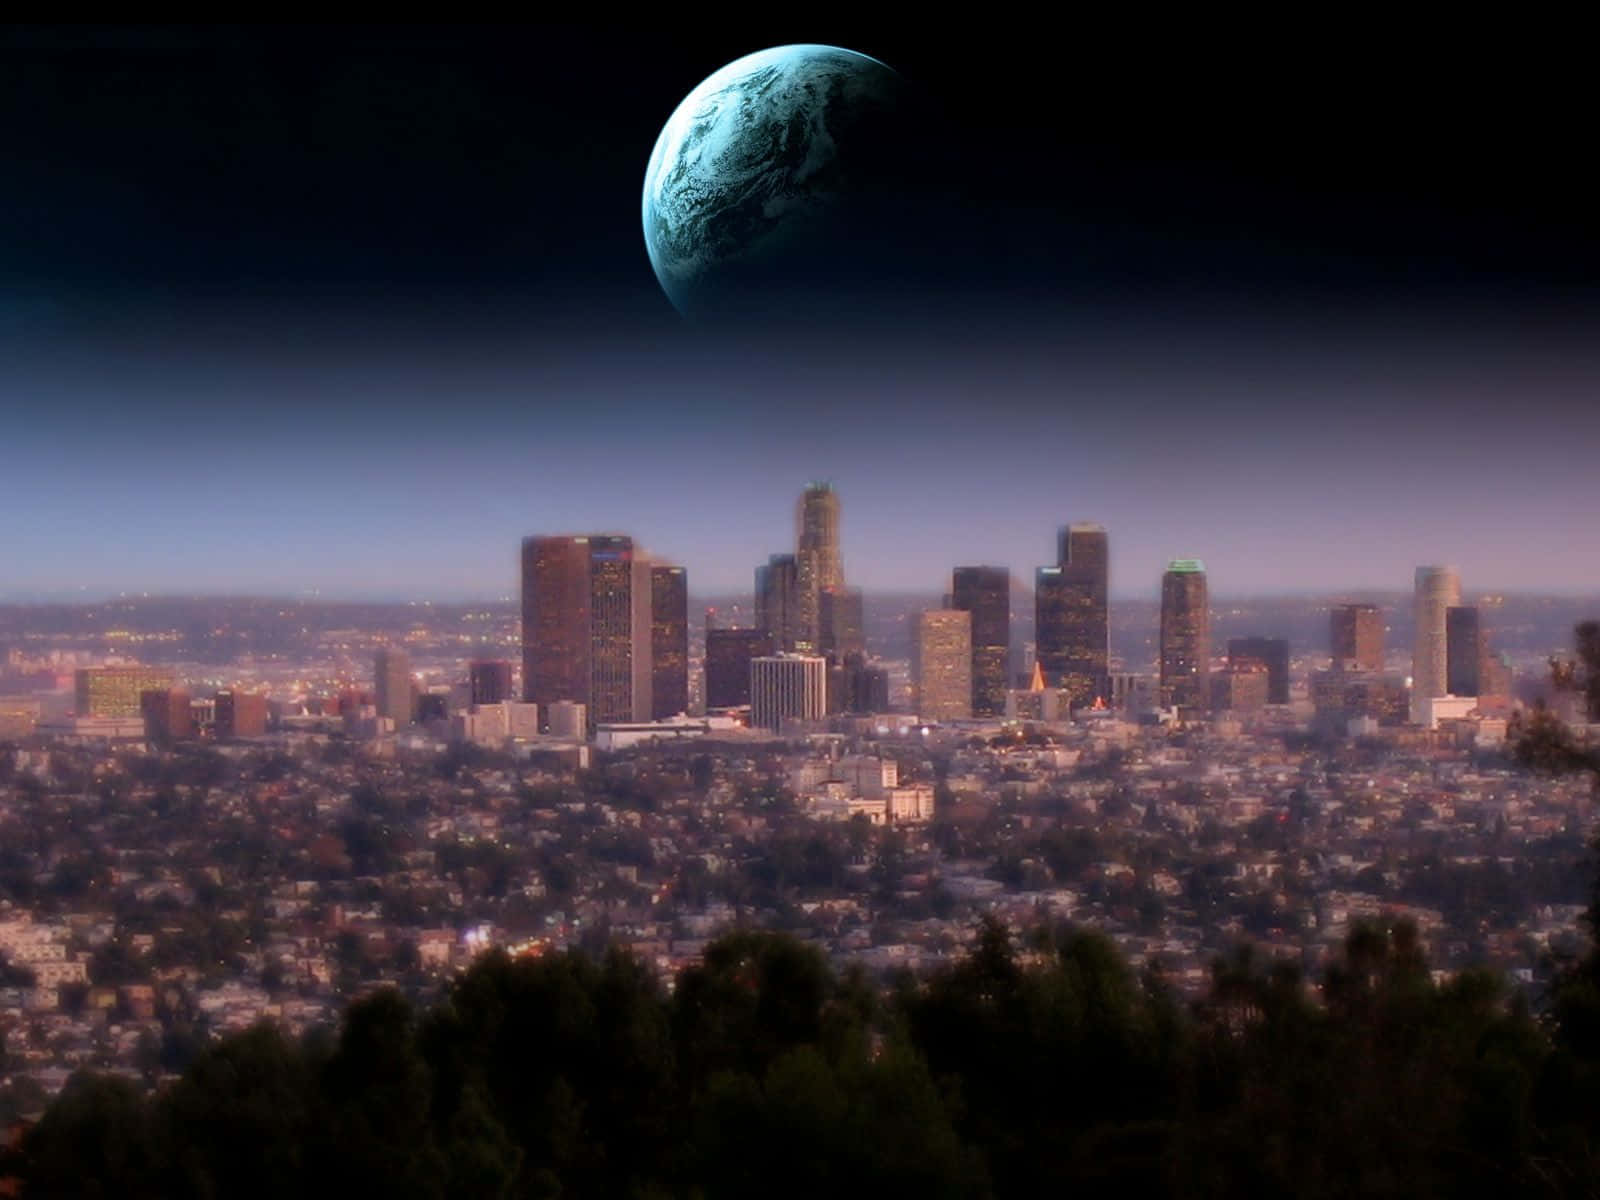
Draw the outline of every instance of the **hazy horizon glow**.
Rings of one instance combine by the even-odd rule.
[[[530,533],[620,531],[687,569],[696,593],[748,591],[755,565],[792,545],[794,497],[815,476],[839,489],[846,576],[866,589],[940,591],[957,564],[1005,564],[1023,579],[1052,559],[1059,524],[1094,520],[1110,531],[1114,594],[1152,595],[1168,559],[1204,558],[1215,595],[1407,588],[1417,563],[1454,562],[1467,589],[1579,592],[1600,586],[1595,459],[1600,448],[1600,199],[1556,114],[1585,111],[1539,91],[1480,97],[1455,87],[1453,61],[1400,55],[1351,94],[1342,55],[1279,65],[1233,47],[1151,46],[1137,64],[1093,54],[1063,79],[1050,46],[1018,47],[1007,30],[962,30],[960,39],[855,22],[813,34],[885,62],[931,98],[929,127],[952,169],[926,179],[909,168],[905,238],[935,267],[925,288],[826,296],[820,317],[708,329],[683,322],[660,291],[639,234],[639,182],[664,119],[708,72],[794,33],[750,28],[679,35],[550,28],[531,72],[527,32],[465,28],[13,28],[0,32],[10,179],[0,203],[0,595],[147,592],[487,597],[514,591],[519,540]],[[1486,141],[1479,118],[1512,123],[1520,137]],[[596,61],[629,86],[595,88]]]

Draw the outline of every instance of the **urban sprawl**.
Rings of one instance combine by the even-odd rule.
[[[1508,732],[1538,703],[1583,735],[1592,728],[1570,645],[1511,635],[1499,596],[1467,604],[1453,568],[1418,567],[1409,605],[1333,600],[1316,607],[1319,638],[1292,640],[1254,610],[1218,611],[1199,559],[1168,564],[1149,633],[1114,650],[1107,531],[1072,523],[1026,589],[1002,566],[956,566],[941,604],[870,600],[845,583],[838,493],[818,483],[800,496],[795,547],[758,567],[752,604],[736,598],[691,623],[687,572],[617,534],[530,537],[522,543],[520,606],[347,606],[348,624],[316,623],[300,603],[240,600],[14,607],[0,614],[0,1088],[8,1114],[36,1109],[83,1065],[157,1084],[182,1069],[211,1037],[270,1019],[295,1032],[334,1022],[350,997],[389,983],[421,999],[490,946],[535,956],[570,946],[626,946],[671,979],[720,931],[743,925],[786,929],[885,982],[959,957],[988,913],[1021,932],[1055,921],[1094,927],[1185,995],[1204,993],[1215,961],[1246,942],[1315,974],[1361,919],[1404,916],[1418,928],[1436,972],[1488,964],[1536,995],[1579,938],[1592,781],[1525,772],[1507,752]]]

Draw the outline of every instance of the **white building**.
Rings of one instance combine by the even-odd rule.
[[[1420,698],[1413,694],[1412,704],[1413,722],[1429,729],[1436,729],[1441,721],[1464,719],[1478,708],[1478,698],[1443,695]]]
[[[789,722],[811,723],[822,720],[826,714],[826,661],[823,657],[795,654],[782,654],[751,659],[751,727],[778,732]]]

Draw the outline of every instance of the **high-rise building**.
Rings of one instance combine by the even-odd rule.
[[[873,665],[861,654],[848,654],[840,661],[829,663],[829,711],[853,714],[870,714],[887,712],[889,708],[888,670]]]
[[[715,709],[750,705],[751,663],[754,659],[773,656],[777,651],[772,635],[764,630],[752,628],[709,628],[706,633],[705,670],[705,702],[708,709]]]
[[[590,691],[590,582],[589,543],[585,537],[558,536],[524,538],[521,554],[521,623],[523,699],[544,707],[559,699],[585,704]]]
[[[1036,657],[1049,687],[1066,691],[1076,706],[1108,698],[1109,656],[1109,549],[1107,532],[1099,525],[1080,523],[1063,527],[1058,537],[1058,564],[1037,570],[1035,583],[1036,621],[1035,635]]]
[[[683,567],[656,564],[651,567],[651,625],[652,715],[656,721],[687,712],[689,703],[688,684],[688,603],[686,573]]]
[[[793,651],[799,640],[799,586],[796,556],[792,554],[771,555],[767,563],[757,567],[755,581],[756,626],[771,636],[777,653]]]
[[[976,717],[1004,716],[1009,677],[1010,627],[1010,572],[1004,567],[970,566],[954,568],[952,578],[951,606],[971,614],[971,713]]]
[[[1102,580],[1109,580],[1109,542],[1107,533],[1102,525],[1091,523],[1071,523],[1058,530],[1058,552],[1057,565],[1074,568],[1087,576],[1096,576]]]
[[[514,699],[512,683],[512,664],[505,660],[474,660],[469,665],[469,692],[471,705],[486,705],[499,704]]]
[[[391,719],[397,729],[411,724],[414,710],[413,685],[409,656],[404,650],[393,647],[381,647],[375,655],[375,703],[378,717]]]
[[[163,745],[195,736],[191,698],[188,692],[174,688],[144,690],[140,697],[141,712],[145,720],[147,737],[153,742]]]
[[[926,610],[919,615],[914,643],[913,675],[917,713],[923,720],[936,722],[966,719],[972,717],[972,613],[959,609]]]
[[[1448,694],[1448,662],[1447,609],[1460,604],[1460,582],[1456,568],[1445,566],[1420,566],[1415,571],[1414,613],[1415,635],[1412,671],[1411,714],[1413,724],[1431,725],[1428,700]]]
[[[591,728],[598,723],[648,721],[652,714],[651,625],[652,590],[649,559],[636,551],[631,538],[619,535],[528,537],[522,547],[522,580],[524,699],[548,714],[553,703],[567,701],[583,705]]]
[[[827,663],[821,656],[781,654],[756,658],[751,661],[751,726],[778,732],[788,722],[813,723],[826,716]]]
[[[823,592],[820,597],[821,637],[821,652],[840,661],[850,655],[865,654],[864,615],[863,593],[858,589],[841,588]]]
[[[1330,648],[1334,667],[1349,670],[1382,671],[1384,656],[1384,623],[1381,611],[1376,605],[1352,603],[1334,606],[1330,615]]]
[[[631,537],[603,535],[590,538],[591,691],[588,702],[590,719],[594,724],[650,720],[653,707],[650,694],[653,676],[650,658],[651,593],[650,564],[642,555],[636,554]]]
[[[1228,643],[1228,664],[1230,669],[1243,664],[1254,663],[1259,665],[1267,672],[1266,697],[1264,703],[1278,705],[1289,704],[1289,646],[1286,639],[1259,637],[1231,638]]]
[[[1271,686],[1269,669],[1255,658],[1234,659],[1230,653],[1230,660],[1226,669],[1212,677],[1211,706],[1215,711],[1253,712],[1272,702],[1269,695]]]
[[[266,694],[227,690],[217,692],[214,697],[215,706],[214,729],[219,741],[263,736],[267,732],[268,718],[268,705]],[[409,673],[406,696],[409,705]]]
[[[1477,697],[1481,690],[1481,670],[1485,647],[1479,609],[1475,606],[1450,606],[1446,613],[1446,687],[1448,695]]]
[[[1210,699],[1209,665],[1210,653],[1210,629],[1207,580],[1203,562],[1195,559],[1178,559],[1170,563],[1163,577],[1160,628],[1160,689],[1162,705],[1205,709]]]
[[[142,716],[141,697],[144,692],[171,689],[174,684],[174,673],[171,669],[137,665],[79,668],[75,674],[75,714],[80,717],[101,717],[134,718]]]
[[[797,502],[796,515],[797,538],[795,559],[797,573],[795,642],[804,650],[815,653],[822,648],[824,634],[822,594],[845,588],[840,543],[840,500],[829,483],[817,482],[808,485]]]

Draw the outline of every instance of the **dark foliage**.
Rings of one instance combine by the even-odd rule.
[[[350,1007],[338,1037],[294,1044],[266,1025],[201,1051],[176,1083],[147,1098],[122,1080],[81,1073],[67,1085],[12,1162],[32,1196],[253,1197],[336,1194],[405,1197],[918,1196],[1593,1195],[1600,1174],[1600,962],[1592,955],[1566,972],[1544,1020],[1537,1020],[1490,975],[1468,973],[1437,984],[1408,925],[1358,927],[1318,987],[1245,949],[1217,964],[1206,1001],[1182,1007],[1154,967],[1136,974],[1102,936],[1069,928],[1038,930],[1021,946],[996,922],[986,922],[966,959],[923,983],[906,977],[886,997],[853,971],[839,976],[814,949],[782,935],[742,932],[723,937],[668,990],[631,956],[484,957],[433,1010],[418,1015],[395,992],[381,991]]]

